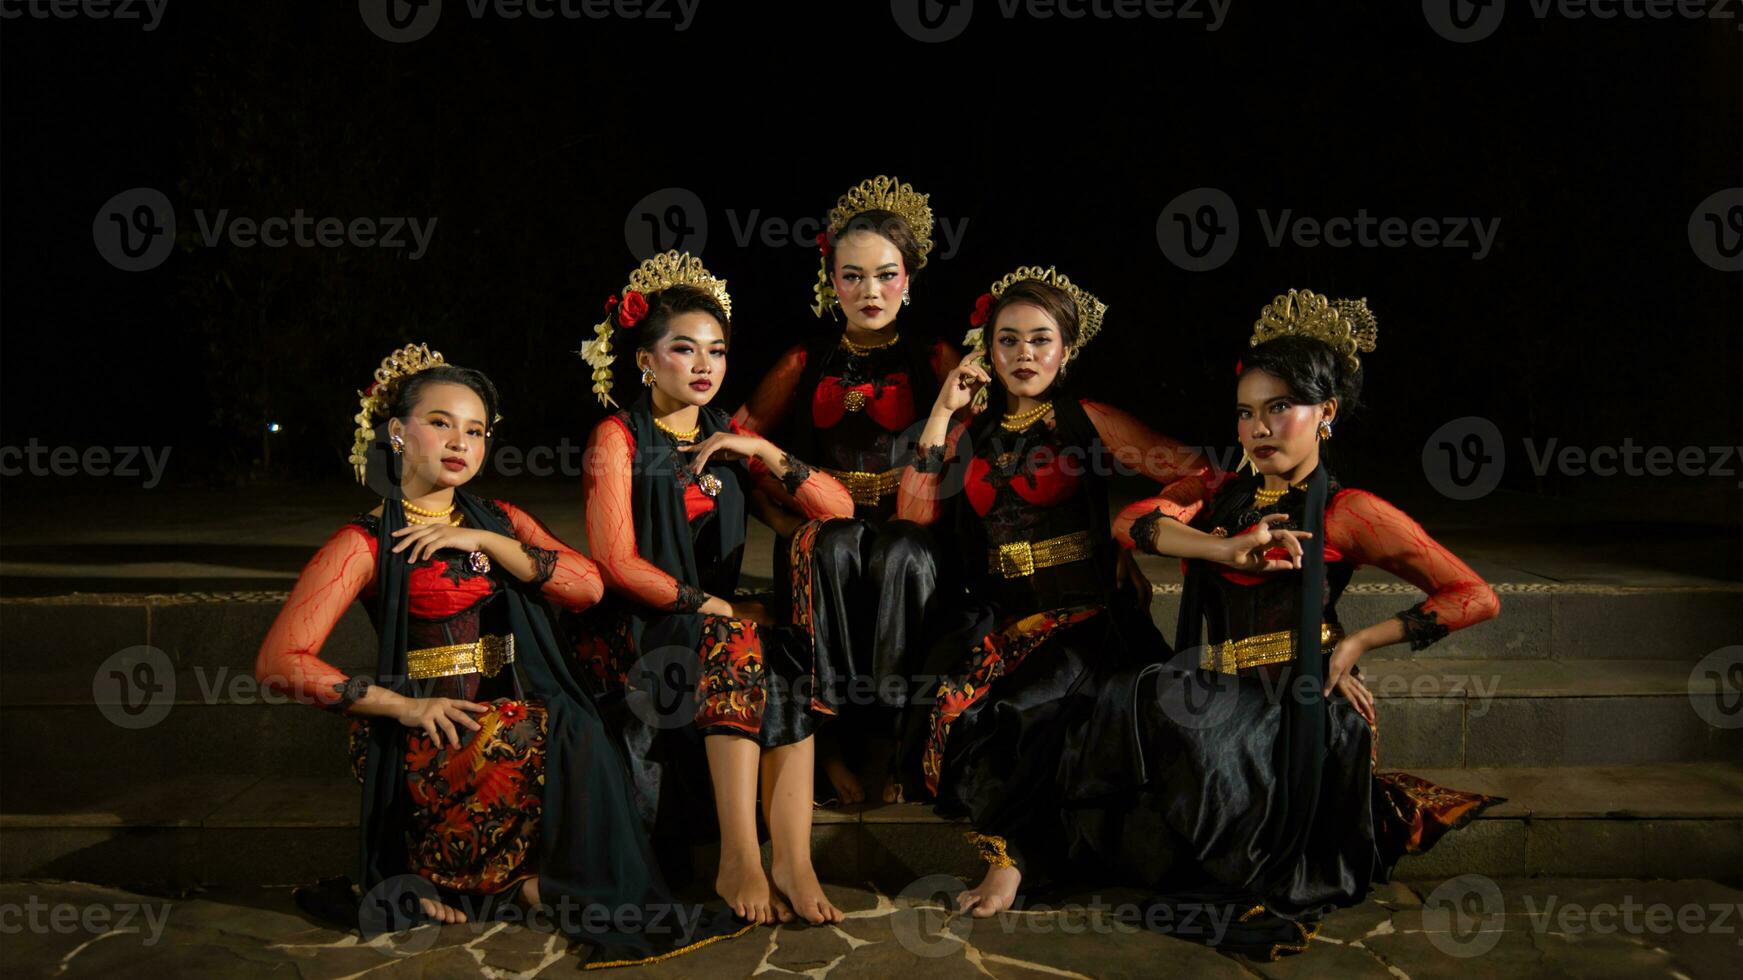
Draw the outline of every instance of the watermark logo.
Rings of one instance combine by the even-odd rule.
[[[1469,958],[1486,954],[1497,945],[1505,929],[1504,900],[1499,886],[1484,875],[1468,874],[1445,881],[1430,892],[1423,903],[1422,916],[1423,927],[1432,945],[1445,954],[1457,958]]]
[[[1716,191],[1699,204],[1691,213],[1688,224],[1688,235],[1692,250],[1703,263],[1722,272],[1743,272],[1743,186]]]
[[[1157,221],[1156,236],[1162,252],[1176,266],[1187,271],[1199,272],[1213,270],[1225,264],[1233,255],[1239,240],[1239,214],[1231,197],[1226,193],[1214,187],[1199,187],[1176,196],[1163,210]]]
[[[624,235],[630,252],[640,262],[669,250],[686,251],[694,255],[704,254],[708,237],[707,215],[700,197],[688,188],[668,187],[647,194],[631,208],[625,220]]]
[[[93,240],[100,255],[113,266],[124,271],[135,272],[153,269],[162,264],[173,249],[176,232],[176,221],[173,207],[162,192],[150,187],[138,187],[116,194],[99,208],[93,222]]]
[[[438,929],[421,929],[416,927],[429,921],[424,918],[421,908],[422,901],[439,902],[440,898],[434,885],[419,875],[401,874],[384,879],[363,896],[358,907],[359,928],[363,935],[372,937],[391,936],[391,952],[395,954],[412,954],[428,950],[438,938]]]
[[[1423,471],[1430,484],[1443,495],[1455,500],[1473,500],[1489,495],[1499,484],[1505,469],[1505,446],[1498,428],[1491,420],[1476,416],[1468,416],[1450,421],[1436,430],[1424,444],[1422,455]]]
[[[0,20],[14,20],[27,17],[38,20],[51,19],[68,20],[83,19],[138,23],[142,31],[148,33],[155,30],[161,22],[168,0],[0,0]]]
[[[1743,645],[1732,645],[1715,650],[1699,660],[1692,670],[1688,682],[1688,694],[1695,711],[1709,726],[1722,729],[1743,729]]]
[[[139,645],[120,650],[103,661],[93,675],[92,686],[93,701],[106,719],[119,728],[137,730],[153,727],[167,717],[176,698],[176,681],[173,663],[162,650],[148,645]]]
[[[370,31],[382,39],[394,43],[405,43],[418,40],[428,35],[434,28],[442,13],[442,0],[359,0],[359,11],[361,18]]]
[[[1424,16],[1431,28],[1442,37],[1456,43],[1472,43],[1489,37],[1499,26],[1505,14],[1504,0],[1423,0],[1422,7]]]
[[[1472,261],[1482,261],[1492,252],[1502,219],[1460,215],[1411,217],[1376,215],[1361,207],[1352,215],[1315,216],[1298,214],[1292,207],[1276,210],[1260,208],[1255,213],[1266,247],[1391,249],[1416,248],[1469,252]],[[1232,258],[1240,239],[1240,212],[1231,196],[1217,187],[1199,187],[1173,198],[1157,217],[1156,234],[1160,249],[1177,268],[1200,273],[1218,268]]]
[[[1019,19],[1049,23],[1059,20],[1177,21],[1202,26],[1208,33],[1218,30],[1224,22],[1232,0],[994,0],[991,9],[1006,22]],[[954,39],[965,31],[974,13],[974,0],[891,0],[892,18],[909,37],[925,43],[940,43]]]

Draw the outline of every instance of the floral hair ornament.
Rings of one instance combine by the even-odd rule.
[[[856,216],[872,210],[885,210],[900,216],[906,221],[918,243],[920,268],[924,268],[932,247],[933,214],[928,202],[929,196],[918,192],[910,185],[892,176],[878,176],[863,181],[844,194],[829,213],[827,229],[816,237],[821,255],[817,282],[814,286],[813,313],[819,317],[839,306],[839,299],[833,287],[830,264],[832,244]]]
[[[1306,290],[1291,289],[1263,308],[1248,344],[1253,347],[1282,336],[1306,336],[1326,344],[1341,356],[1352,371],[1360,369],[1359,354],[1374,351],[1377,341],[1377,319],[1367,306],[1366,299],[1334,299]]]
[[[988,325],[992,308],[1008,287],[1019,281],[1032,280],[1057,288],[1069,294],[1078,308],[1079,324],[1075,343],[1069,348],[1073,356],[1100,331],[1107,308],[1106,304],[1092,294],[1071,282],[1069,278],[1052,267],[1023,266],[992,284],[988,292],[977,299],[970,321],[974,327],[964,335],[963,345],[970,349],[970,357],[978,357],[983,367],[990,369],[986,355],[985,331]],[[977,413],[985,407],[988,389],[984,386],[974,395],[973,408]]]
[[[406,346],[385,356],[375,371],[373,383],[359,391],[360,408],[354,419],[357,424],[352,452],[349,457],[358,483],[366,486],[367,449],[375,439],[377,422],[386,419],[403,380],[421,372],[446,363],[442,354],[431,350],[426,343]]]
[[[606,301],[606,317],[594,326],[594,338],[583,343],[579,353],[591,369],[592,390],[603,406],[618,407],[610,394],[612,386],[612,366],[616,358],[612,346],[614,329],[631,329],[647,316],[652,306],[646,296],[677,285],[694,286],[712,295],[730,321],[731,303],[725,280],[712,276],[698,258],[686,252],[668,251],[643,261],[630,275],[620,300],[615,293]]]

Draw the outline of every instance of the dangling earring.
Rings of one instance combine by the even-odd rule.
[[[648,368],[643,366],[640,377],[641,384],[645,387],[651,387],[654,381],[654,373]]]
[[[1318,425],[1317,432],[1318,439],[1321,441],[1329,440],[1333,435],[1332,425],[1329,419],[1321,419]]]
[[[902,302],[904,306],[910,305],[911,299],[908,288],[904,287]]]
[[[1236,471],[1245,470],[1257,474],[1256,462],[1252,458],[1248,452],[1243,447],[1242,462]]]
[[[397,434],[390,434],[390,446],[393,453],[398,454],[403,453],[405,444],[403,438]]]

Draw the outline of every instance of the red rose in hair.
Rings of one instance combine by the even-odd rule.
[[[973,313],[970,318],[971,325],[977,327],[984,327],[987,322],[990,312],[995,300],[991,293],[983,293],[976,301]]]
[[[1240,360],[1238,360],[1235,370],[1237,377],[1241,375],[1243,371],[1243,362]]]
[[[830,255],[831,249],[827,231],[817,233],[814,239],[818,246],[823,257],[827,259]]]
[[[644,295],[636,291],[627,291],[618,310],[618,320],[621,327],[626,328],[634,327],[649,311],[649,305]]]
[[[605,302],[604,307],[605,312],[610,315],[619,302],[619,297],[615,294],[611,294]]]

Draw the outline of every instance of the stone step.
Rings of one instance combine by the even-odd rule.
[[[1364,662],[1364,674],[1377,697],[1380,763],[1401,768],[1469,768],[1723,761],[1743,758],[1743,720],[1736,692],[1722,689],[1724,679],[1662,660],[1494,660],[1428,658]],[[147,787],[189,772],[246,776],[268,772],[313,777],[343,771],[347,723],[306,706],[264,699],[247,672],[201,665],[172,672],[174,689],[157,691],[149,702],[113,683],[101,691],[67,692],[50,675],[19,674],[6,682],[0,739],[32,750],[0,755],[0,776],[12,799],[65,798],[78,806],[132,787]],[[153,705],[137,715],[128,714],[127,703]]]
[[[0,878],[65,878],[108,884],[287,884],[353,871],[359,807],[358,783],[342,777],[182,775],[82,806],[0,814]],[[1445,786],[1508,797],[1424,855],[1405,858],[1398,877],[1414,880],[1454,875],[1675,878],[1700,877],[1735,882],[1743,865],[1743,765],[1704,763],[1630,766],[1416,770],[1416,774]],[[814,859],[827,880],[870,882],[898,890],[924,875],[974,875],[981,866],[963,836],[966,824],[941,818],[921,804],[899,804],[817,810],[813,838]]]

